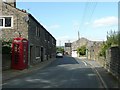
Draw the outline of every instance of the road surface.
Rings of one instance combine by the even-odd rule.
[[[46,67],[42,69],[25,74],[24,74],[6,82],[3,84],[3,88],[104,88],[106,87],[100,78],[98,74],[85,60],[72,58],[73,57],[64,56],[63,58],[59,58],[54,61]]]

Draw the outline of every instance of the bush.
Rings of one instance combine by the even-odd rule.
[[[99,52],[99,56],[103,56],[106,57],[106,50],[112,46],[115,45],[117,45],[118,47],[118,43],[119,39],[118,41],[119,35],[118,33],[114,31],[115,32],[111,31],[107,36],[107,41],[103,43],[101,47],[101,51]]]
[[[7,46],[3,46],[2,49],[2,54],[10,54],[11,52],[11,47]]]
[[[11,52],[11,47],[12,41],[11,40],[7,41],[4,41],[3,39],[2,44],[2,54],[10,54]]]
[[[86,53],[86,46],[84,46],[86,45],[82,46],[79,48],[77,48],[77,53],[80,55],[85,55]]]
[[[110,44],[103,43],[103,45],[101,47],[101,51],[99,52],[99,56],[103,56],[106,57],[106,50],[112,45]]]

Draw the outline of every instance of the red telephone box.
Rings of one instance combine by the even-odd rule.
[[[14,69],[21,70],[25,69],[28,65],[28,40],[24,38],[20,37],[16,38],[14,38],[12,44],[12,57],[11,68]]]

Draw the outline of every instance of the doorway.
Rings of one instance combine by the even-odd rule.
[[[43,62],[44,56],[44,51],[42,46],[41,48],[41,62]]]
[[[30,46],[30,64],[32,64],[33,55],[32,57],[33,54],[32,51],[33,50],[33,46]]]

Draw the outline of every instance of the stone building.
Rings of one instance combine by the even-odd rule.
[[[71,44],[72,48],[72,50],[77,50],[77,48],[83,46],[84,45],[88,45],[86,44],[90,41],[88,40],[87,39],[82,37],[82,38],[79,39],[79,40],[72,42],[72,46]]]
[[[87,55],[88,59],[94,60],[97,60],[99,55],[100,49],[101,51],[101,46],[103,42],[99,41],[90,41],[87,45],[87,53],[88,57]]]
[[[77,48],[82,47],[80,46],[88,45],[86,44],[90,41],[88,40],[87,39],[82,37],[83,38],[80,38],[77,40],[71,43],[73,44],[71,45],[72,51],[72,56],[75,57],[79,57],[79,54],[77,52]]]
[[[104,42],[98,41],[91,41],[87,39],[82,37],[83,38],[81,38],[78,40],[73,42],[72,45],[72,53],[76,54],[74,53],[76,53],[77,49],[78,48],[85,45],[86,47],[86,55],[88,59],[96,60],[98,56],[101,46],[101,44]],[[77,56],[78,56],[79,55],[77,55]],[[75,56],[76,56],[76,55],[75,55]]]
[[[28,55],[29,64],[35,64],[41,62],[50,58],[56,57],[55,56],[56,52],[56,40],[41,24],[29,13],[25,11],[27,10],[21,10],[17,8],[16,9],[16,4],[15,0],[11,0],[11,2],[7,2],[7,1],[2,3],[2,16],[0,16],[0,28],[2,28],[2,39],[3,39],[7,41],[19,36],[26,38],[29,42],[29,46]]]
[[[65,54],[66,54],[71,56],[72,52],[71,44],[73,43],[68,42],[70,43],[65,43],[65,48],[64,46]]]

